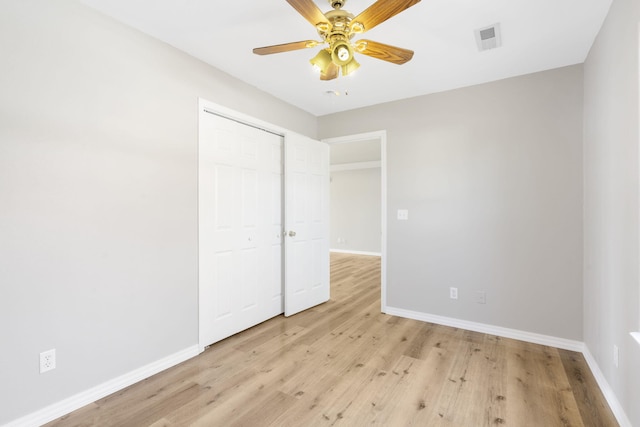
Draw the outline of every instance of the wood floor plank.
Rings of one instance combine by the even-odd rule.
[[[479,340],[480,336],[474,335],[470,338],[466,332],[461,332],[468,337],[460,341],[459,346],[454,355],[454,362],[440,397],[438,414],[445,425],[492,425],[505,423],[506,413],[501,397],[504,393],[503,373],[504,364],[499,354],[496,354],[496,341],[485,335]],[[495,375],[496,371],[501,374]]]
[[[454,355],[458,348],[445,349],[433,346],[420,367],[418,379],[409,384],[401,401],[398,410],[390,416],[388,425],[429,426],[441,423],[443,414],[439,412],[438,402],[444,385],[448,383],[451,370],[455,359]]]
[[[603,427],[618,425],[581,354],[465,330],[386,315],[380,312],[380,257],[333,253],[331,257],[331,301],[290,317],[278,316],[215,344],[198,356],[48,424],[58,427],[99,426],[137,427],[214,426],[304,427],[312,426],[418,426],[475,427],[505,425],[520,427],[592,426]]]
[[[355,424],[359,420],[368,420],[370,425],[389,426],[395,416],[401,415],[405,423],[409,413],[406,411],[413,412],[421,410],[420,402],[414,401],[411,394],[412,388],[415,384],[424,385],[424,379],[427,375],[426,365],[428,365],[426,361],[400,355],[395,363],[388,372],[382,371],[376,376],[368,388],[367,393],[360,395],[357,403],[358,407],[354,412],[352,420]]]
[[[163,418],[148,426],[151,427],[170,427],[174,425],[173,423],[172,423],[168,420],[164,418]]]
[[[535,426],[537,425],[582,426],[583,422],[575,406],[575,402],[571,403],[571,396],[566,396],[564,391],[569,391],[567,380],[554,369],[553,364],[559,361],[558,353],[552,354],[555,350],[528,343],[523,343],[518,347],[511,347],[507,349],[507,379],[508,383],[507,392],[508,397],[507,408],[512,415],[524,420],[525,425]]]
[[[219,408],[231,401],[238,396],[246,394],[251,380],[256,374],[255,370],[249,368],[236,371],[232,376],[221,380],[203,384],[201,393],[196,398],[182,406],[172,411],[164,411],[164,417],[176,425],[185,426],[191,426],[199,420],[208,416],[213,417],[218,413]]]
[[[597,383],[586,362],[583,355],[578,353],[559,349],[558,351],[572,391],[579,409],[585,427],[596,427],[600,425],[615,425],[616,421],[613,413],[607,404],[601,391],[598,387]]]

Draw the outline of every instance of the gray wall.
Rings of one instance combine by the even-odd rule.
[[[584,248],[584,341],[621,402],[633,426],[640,426],[640,345],[629,336],[629,332],[640,330],[639,226],[639,184],[640,172],[638,163],[639,123],[639,53],[640,3],[636,0],[615,0],[603,27],[593,46],[584,66]],[[615,368],[612,357],[614,344],[620,348],[619,368]]]
[[[331,233],[330,248],[340,251],[354,251],[376,253],[381,253],[381,168],[373,168],[338,171],[332,171],[330,189]],[[340,237],[342,242],[337,241]]]
[[[197,136],[197,97],[201,97],[315,138],[317,119],[167,46],[122,25],[72,0],[0,0],[0,347],[0,425],[191,346],[197,344]],[[58,368],[41,376],[38,372],[38,353],[56,347]]]
[[[582,66],[578,65],[477,86],[320,117],[319,122],[320,137],[326,138],[385,129],[387,133],[388,211],[388,277],[387,304],[393,307],[582,341]],[[486,290],[487,305],[475,304],[475,290]],[[409,221],[396,221],[396,209],[409,209]],[[449,300],[449,286],[459,287],[459,301]]]

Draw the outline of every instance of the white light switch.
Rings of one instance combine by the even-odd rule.
[[[397,219],[400,220],[408,220],[408,210],[404,210],[400,209],[397,212]]]

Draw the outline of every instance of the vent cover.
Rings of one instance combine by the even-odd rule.
[[[502,43],[501,44],[500,24],[496,22],[496,24],[486,27],[475,30],[475,36],[479,52],[495,48],[500,47]]]

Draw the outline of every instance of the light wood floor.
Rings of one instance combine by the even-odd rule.
[[[380,263],[377,257],[331,254],[332,298],[330,302],[289,318],[280,316],[216,344],[197,357],[48,424],[54,426],[357,426],[365,425],[396,426],[444,426],[467,427],[503,425],[544,427],[561,426],[617,426],[616,422],[581,354],[478,333],[380,314]]]

